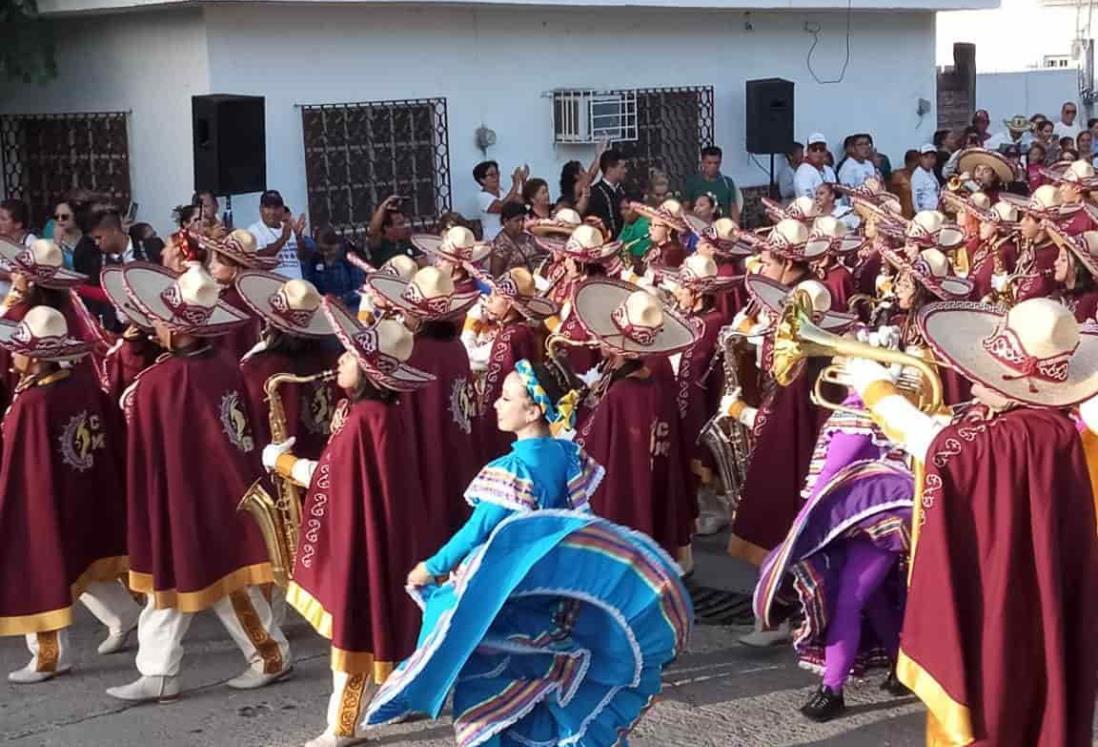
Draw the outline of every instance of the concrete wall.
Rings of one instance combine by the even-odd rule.
[[[1001,0],[1000,8],[991,10],[938,12],[937,65],[952,65],[952,45],[956,42],[971,42],[977,45],[976,61],[978,73],[1028,70],[1040,67],[1044,55],[1069,55],[1078,31],[1081,38],[1094,37],[1090,22],[1098,22],[1098,17],[1089,18],[1085,1],[1078,13],[1075,4],[1050,5],[1040,0]]]
[[[991,114],[992,131],[1003,129],[1002,120],[1017,114],[1030,115],[1041,112],[1056,122],[1063,102],[1078,100],[1077,70],[1036,70],[1026,72],[978,74],[976,86],[976,108],[985,109]]]

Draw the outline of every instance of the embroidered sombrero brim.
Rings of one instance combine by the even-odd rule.
[[[663,324],[649,345],[644,345],[624,335],[612,321],[612,314],[639,286],[620,280],[609,278],[594,278],[583,283],[576,289],[573,304],[573,311],[584,328],[610,350],[625,357],[667,356],[689,348],[696,341],[696,335],[691,326],[684,318],[664,305],[663,310]]]
[[[209,337],[223,335],[248,322],[249,317],[220,299],[207,319],[203,324],[195,324],[177,317],[160,295],[177,281],[177,276],[164,267],[147,263],[131,263],[123,266],[123,283],[128,299],[153,322],[160,322],[172,331],[202,337]]]
[[[923,235],[913,234],[908,231],[914,226],[914,222],[903,218],[883,222],[878,225],[879,231],[889,237],[900,241],[913,243],[924,248],[938,248],[953,249],[964,243],[965,235],[962,229],[952,224],[947,224],[935,233]]]
[[[538,219],[528,220],[525,225],[525,230],[529,233],[536,237],[562,236],[566,238],[581,224],[573,224],[568,222],[550,218],[551,219]]]
[[[974,173],[975,168],[980,165],[985,165],[991,168],[1002,183],[1006,184],[1014,181],[1014,171],[1009,161],[999,153],[981,148],[970,148],[963,151],[958,157],[956,163],[956,173]]]
[[[227,258],[243,268],[250,269],[269,269],[278,265],[280,260],[277,256],[267,257],[256,254],[249,254],[241,251],[234,244],[223,239],[219,240],[203,237],[199,238],[199,245],[209,253],[215,253]]]
[[[42,361],[66,362],[78,359],[86,355],[91,351],[92,344],[72,338],[24,341],[17,339],[14,334],[20,325],[15,322],[7,320],[0,320],[0,348],[13,353],[19,354]]]
[[[1043,167],[1039,170],[1041,175],[1053,183],[1058,185],[1063,184],[1073,184],[1077,185],[1082,189],[1088,191],[1098,188],[1098,176],[1087,178],[1080,178],[1074,175],[1069,175],[1070,161],[1048,167]]]
[[[819,248],[815,244],[823,244],[823,252],[838,256],[846,255],[862,248],[865,243],[864,237],[853,235],[849,235],[836,238],[828,237],[810,238],[806,246],[806,250],[812,253],[818,252]]]
[[[1069,235],[1060,227],[1052,222],[1046,225],[1046,230],[1053,242],[1072,253],[1078,262],[1084,266],[1094,279],[1098,279],[1098,257],[1089,253],[1080,236]]]
[[[448,299],[448,303],[445,309],[429,310],[410,301],[402,296],[411,283],[393,276],[377,273],[366,279],[365,286],[372,289],[400,311],[416,318],[426,320],[442,320],[463,314],[475,304],[479,297],[479,291],[471,291],[463,293],[454,292]]]
[[[634,202],[631,206],[634,211],[655,222],[659,222],[669,226],[679,231],[686,231],[690,229],[683,216],[674,215],[657,207],[652,207],[644,203],[638,203]]]
[[[796,220],[803,223],[809,223],[819,216],[816,214],[806,216],[791,210],[780,203],[768,197],[762,197],[760,200],[768,217],[772,222],[777,223],[784,219]]]
[[[649,267],[657,274],[676,284],[696,292],[705,293],[718,293],[731,291],[744,280],[744,275],[730,276],[719,275],[703,277],[699,277],[692,274],[684,274],[681,267],[675,268],[654,264]]]
[[[10,271],[25,275],[33,282],[46,288],[65,289],[73,287],[82,283],[88,278],[84,275],[67,269],[63,267],[56,267],[34,264],[28,261],[30,254],[29,249],[11,243],[0,239],[0,262]]]
[[[153,326],[152,320],[133,303],[126,292],[123,277],[123,267],[119,265],[109,265],[102,268],[100,276],[101,287],[111,301],[114,308],[131,322],[147,330],[151,330]]]
[[[345,309],[339,302],[324,297],[321,307],[335,334],[345,349],[353,355],[360,366],[371,380],[380,386],[395,391],[415,391],[435,381],[434,376],[390,357],[378,354],[376,350],[376,337],[370,330],[359,323],[352,313]]]
[[[469,257],[463,257],[447,249],[442,249],[443,241],[441,236],[430,234],[413,234],[410,238],[411,243],[425,253],[436,258],[441,258],[454,263],[465,263],[478,264],[489,256],[493,249],[491,244],[483,242],[476,242],[471,249]]]
[[[810,262],[826,255],[829,249],[829,242],[807,242],[798,245],[782,244],[773,242],[764,238],[761,247],[782,258],[795,262]]]
[[[1064,221],[1073,218],[1079,211],[1084,209],[1084,205],[1080,203],[1063,204],[1052,208],[1041,208],[1031,205],[1029,198],[1024,197],[1010,193],[1003,193],[999,195],[999,199],[1016,207],[1020,212],[1028,214],[1040,219],[1047,219],[1051,221]]]
[[[308,323],[302,324],[290,319],[288,314],[280,314],[271,300],[288,280],[283,276],[258,270],[247,270],[238,274],[235,283],[236,287],[244,302],[268,323],[282,331],[292,335],[315,337],[325,337],[333,334],[330,324],[318,306],[308,317]]]
[[[914,265],[902,252],[890,247],[882,246],[880,252],[887,262],[899,271],[910,273],[917,282],[937,298],[944,301],[963,300],[971,294],[973,286],[972,282],[964,278],[952,275],[941,277],[934,276],[920,271]]]
[[[587,264],[599,264],[611,261],[617,257],[621,248],[621,242],[616,241],[603,244],[593,249],[580,250],[569,247],[567,237],[535,237],[535,243],[540,247],[556,256],[568,257]]]
[[[965,376],[1011,399],[1026,404],[1045,407],[1067,407],[1077,404],[1098,394],[1098,332],[1085,328],[1081,330],[1079,345],[1069,362],[1066,381],[1060,382],[1046,382],[1029,377],[1013,378],[1017,374],[1000,363],[985,350],[981,342],[991,336],[1004,321],[1004,313],[993,307],[973,302],[954,301],[929,304],[920,311],[917,322],[922,333],[934,350]]]
[[[864,218],[871,215],[879,224],[892,223],[902,223],[904,219],[899,209],[892,209],[893,204],[898,208],[899,202],[890,194],[886,193],[891,199],[877,199],[854,195],[850,196],[851,206]]]
[[[766,308],[774,319],[780,316],[794,289],[758,274],[747,275],[744,281],[745,285],[751,296]],[[831,311],[817,312],[813,312],[813,324],[825,330],[835,332],[844,330],[859,320],[857,315]]]

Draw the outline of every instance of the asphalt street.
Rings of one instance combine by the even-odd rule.
[[[201,614],[189,631],[182,673],[183,697],[173,704],[130,706],[106,696],[104,689],[136,678],[133,645],[121,654],[103,657],[94,652],[105,631],[82,607],[72,637],[76,663],[71,673],[44,684],[29,686],[0,685],[0,743],[21,747],[132,747],[151,745],[262,747],[292,747],[321,732],[330,682],[325,642],[291,612],[286,628],[293,650],[295,673],[291,680],[261,690],[243,693],[228,689],[223,683],[240,672],[244,661],[212,613]],[[634,747],[785,747],[816,745],[852,747],[914,747],[923,745],[924,708],[912,697],[894,699],[877,689],[882,673],[847,688],[848,715],[823,726],[806,721],[797,711],[818,682],[814,675],[799,669],[789,647],[755,650],[736,642],[744,628],[697,626],[690,650],[665,671],[665,689],[660,699],[641,720],[630,741]],[[697,552],[699,581],[705,585],[744,591],[753,583],[753,568],[723,556],[722,537],[705,541]],[[378,730],[368,742],[375,745],[440,746],[454,744],[448,718],[421,721]],[[0,638],[0,668],[5,672],[24,666],[28,656],[20,638]]]

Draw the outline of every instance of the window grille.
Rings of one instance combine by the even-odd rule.
[[[451,209],[451,193],[446,100],[442,98],[302,106],[302,116],[309,215],[311,226],[328,224],[348,238],[362,240],[376,206],[391,194],[402,195],[401,209],[420,228],[433,223],[439,215]]]
[[[29,206],[31,227],[39,229],[50,219],[54,205],[73,188],[85,189],[108,196],[123,210],[127,207],[131,197],[128,139],[128,114],[121,112],[17,115],[0,116],[0,155],[2,159],[4,190],[6,197],[23,200]]]

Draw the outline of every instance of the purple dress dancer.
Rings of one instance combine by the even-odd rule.
[[[794,645],[802,666],[823,673],[823,684],[801,711],[812,720],[827,721],[843,712],[842,688],[850,674],[861,675],[868,667],[895,665],[903,610],[904,574],[909,547],[914,480],[901,454],[869,418],[836,411],[821,429],[802,495],[806,500],[785,540],[765,558],[754,596],[754,613],[767,629],[775,626],[799,606],[804,618],[794,635]],[[891,672],[883,687],[896,694],[904,693]],[[852,395],[844,404],[860,408],[861,402]]]

